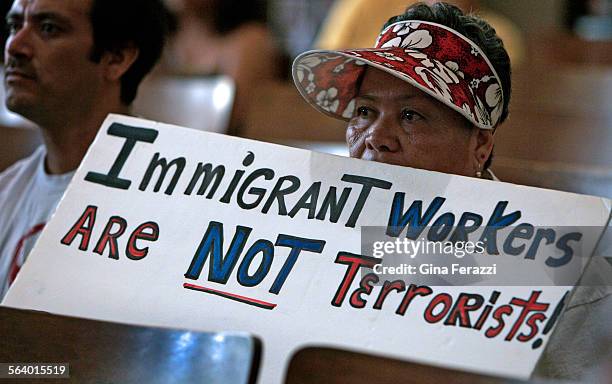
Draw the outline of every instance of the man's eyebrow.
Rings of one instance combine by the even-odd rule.
[[[71,24],[70,19],[64,16],[57,13],[51,12],[43,12],[45,11],[41,12],[32,13],[31,16],[35,21],[48,20],[52,20],[58,22],[62,24],[67,24],[67,25]]]
[[[23,14],[19,12],[14,11],[10,11],[6,16],[5,19],[7,22],[10,21],[16,21],[23,20]]]
[[[70,19],[62,15],[52,12],[37,12],[39,13],[34,13],[29,16],[37,22],[44,20],[51,20],[68,26],[71,25]],[[12,11],[7,14],[6,18],[6,22],[24,21],[24,16],[22,12]]]

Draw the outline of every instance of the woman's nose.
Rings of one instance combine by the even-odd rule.
[[[394,126],[395,123],[389,118],[381,116],[368,128],[365,143],[367,149],[379,152],[397,152],[401,148],[398,135],[398,128]]]

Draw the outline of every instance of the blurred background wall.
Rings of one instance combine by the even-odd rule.
[[[481,4],[485,7],[492,9],[506,16],[518,25],[526,34],[538,33],[544,30],[557,30],[563,27],[564,10],[570,1],[564,0],[540,0],[536,1],[526,0],[515,0],[511,1],[497,0],[481,0]]]

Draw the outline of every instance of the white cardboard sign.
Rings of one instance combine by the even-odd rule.
[[[265,346],[259,382],[281,382],[289,359],[296,350],[307,345],[331,346],[470,371],[527,379],[547,342],[569,286],[429,286],[395,282],[394,289],[373,283],[374,278],[361,269],[375,265],[378,260],[361,254],[360,231],[361,226],[407,226],[408,230],[452,219],[452,225],[461,226],[461,218],[481,217],[482,225],[550,227],[604,227],[610,218],[610,200],[361,161],[188,129],[123,116],[109,115],[57,209],[5,299],[4,305],[82,317],[143,325],[176,327],[207,331],[246,331],[261,337]],[[590,256],[602,232],[581,234],[577,239],[573,231],[563,244],[539,240],[536,253],[527,258],[525,249],[512,259],[522,261],[531,272],[572,265],[571,254],[577,247]],[[534,245],[534,234],[521,236],[515,244]],[[507,255],[493,255],[500,269]]]

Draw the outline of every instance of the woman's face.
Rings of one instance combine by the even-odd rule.
[[[356,100],[354,112],[347,129],[346,137],[351,157],[397,165],[468,176],[474,176],[487,159],[492,149],[493,139],[491,132],[478,129],[470,125],[461,115],[430,96],[407,83],[383,71],[367,68]]]

